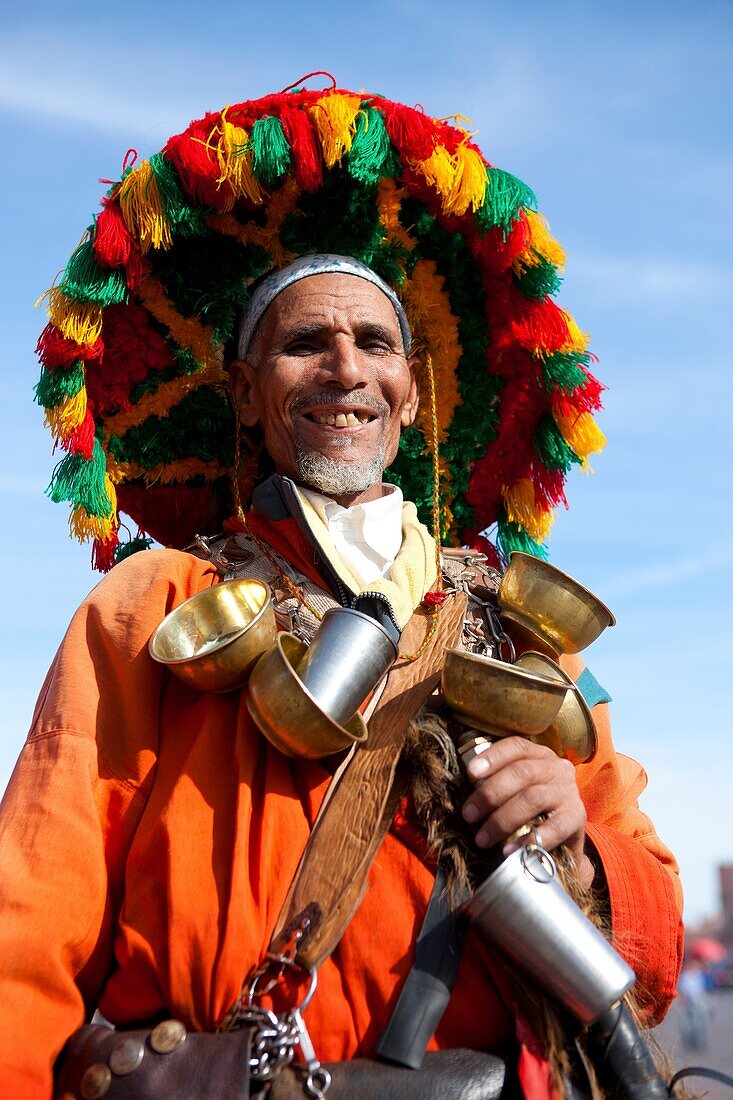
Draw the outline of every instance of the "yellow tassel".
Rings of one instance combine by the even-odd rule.
[[[127,227],[140,244],[143,253],[147,252],[151,247],[167,249],[173,244],[170,225],[164,213],[162,201],[156,179],[149,161],[145,159],[139,167],[130,172],[121,184],[119,192],[120,207]]]
[[[456,179],[457,165],[456,160],[443,145],[437,145],[429,158],[418,163],[418,167],[424,176],[429,185],[435,189],[443,200],[443,206],[445,210],[456,185]]]
[[[209,140],[210,145],[214,143],[214,138],[218,134],[215,149],[220,172],[218,183],[226,181],[229,185],[235,198],[245,198],[257,206],[263,203],[264,194],[254,174],[251,153],[249,149],[249,135],[246,130],[231,123],[226,118],[226,109],[222,112],[220,125],[212,131]]]
[[[320,140],[326,166],[331,169],[350,149],[356,129],[356,120],[360,111],[361,97],[357,95],[329,94],[321,97],[307,109],[309,115],[316,128]]]
[[[526,266],[535,266],[542,260],[549,262],[560,270],[564,269],[566,254],[559,242],[551,235],[547,221],[542,215],[529,210],[524,211],[530,231],[530,247],[526,254],[522,254],[522,259]]]
[[[94,516],[89,514],[83,506],[79,505],[72,511],[69,522],[71,534],[81,542],[93,539],[103,541],[107,541],[117,529],[117,493],[108,471],[104,480],[105,488],[110,504],[110,512],[104,516]]]
[[[563,344],[560,350],[563,352],[582,352],[586,350],[589,342],[589,335],[581,331],[577,323],[570,313],[563,310],[567,325],[568,331],[568,338]]]
[[[44,296],[48,298],[48,315],[53,325],[67,338],[81,345],[93,345],[100,338],[102,327],[103,306],[97,304],[76,302],[66,296],[60,288],[52,287],[36,304],[40,303]]]
[[[479,153],[464,143],[458,147],[455,157],[455,174],[454,185],[447,201],[444,205],[445,212],[461,216],[470,208],[475,211],[484,204],[487,178],[487,170]]]
[[[65,440],[84,419],[87,407],[87,396],[85,386],[78,393],[69,398],[60,405],[46,410],[45,417],[45,422],[57,439]]]
[[[593,419],[590,413],[583,412],[575,416],[562,416],[555,413],[555,418],[564,439],[583,462],[585,470],[589,469],[587,461],[588,456],[593,453],[599,453],[604,447],[607,441],[605,436]]]
[[[522,479],[508,489],[503,489],[502,493],[505,503],[507,518],[510,522],[515,522],[525,529],[532,539],[540,543],[548,537],[554,518],[552,511],[541,511],[536,504],[533,482],[528,479]]]

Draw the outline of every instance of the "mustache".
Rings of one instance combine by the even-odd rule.
[[[345,406],[358,405],[371,411],[381,418],[385,418],[389,413],[389,408],[387,404],[374,397],[354,391],[345,394],[342,390],[336,391],[323,390],[317,394],[309,395],[304,395],[294,401],[290,408],[291,413],[297,413],[306,407],[311,408],[323,405],[336,406]]]

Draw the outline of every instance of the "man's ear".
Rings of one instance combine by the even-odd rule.
[[[413,356],[408,359],[408,367],[410,371],[410,385],[407,399],[403,407],[401,415],[401,426],[405,428],[409,427],[414,421],[417,414],[419,403],[419,388],[418,375],[421,365],[417,356]]]
[[[229,373],[231,384],[231,388],[240,422],[247,427],[252,427],[259,422],[260,417],[256,399],[257,397],[255,382],[255,369],[251,363],[241,360],[233,360],[229,365]]]

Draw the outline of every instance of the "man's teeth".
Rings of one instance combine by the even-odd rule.
[[[340,428],[357,426],[368,423],[370,417],[365,413],[360,413],[356,414],[351,412],[347,414],[341,413],[335,414],[326,412],[322,413],[314,412],[310,414],[312,419],[317,423],[325,425],[334,426]]]

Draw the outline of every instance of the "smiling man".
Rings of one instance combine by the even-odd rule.
[[[382,475],[396,455],[401,431],[415,420],[418,399],[417,358],[410,358],[410,333],[405,313],[394,292],[365,266],[343,256],[306,257],[265,280],[254,294],[239,340],[239,360],[230,367],[240,419],[247,426],[261,423],[266,448],[279,473],[332,497],[341,505],[364,503],[383,496]]]
[[[187,1100],[306,1095],[339,1099],[472,1095],[479,1100],[558,1100],[567,1063],[543,1006],[476,933],[463,930],[454,910],[518,830],[533,821],[544,846],[566,862],[577,893],[598,913],[637,973],[640,1012],[655,1021],[673,996],[680,946],[680,896],[674,860],[638,807],[644,769],[614,752],[606,696],[577,657],[561,659],[591,705],[598,744],[595,758],[577,766],[529,739],[505,737],[461,770],[437,687],[446,645],[495,653],[489,623],[465,613],[466,592],[491,597],[496,580],[473,550],[442,549],[385,470],[399,463],[400,439],[415,430],[419,393],[441,378],[443,403],[468,408],[458,450],[472,446],[471,423],[486,414],[488,364],[501,375],[513,436],[492,428],[498,473],[473,457],[482,491],[495,480],[506,500],[529,476],[513,455],[526,452],[522,415],[539,361],[516,342],[527,318],[542,329],[525,298],[516,304],[513,259],[534,222],[516,217],[517,230],[472,234],[466,205],[462,236],[500,272],[497,294],[481,300],[473,267],[455,292],[473,321],[462,336],[482,357],[451,391],[444,379],[460,365],[455,316],[438,306],[459,250],[441,268],[410,253],[408,228],[419,222],[432,242],[448,232],[410,206],[400,226],[389,215],[396,192],[381,181],[379,247],[400,260],[400,291],[352,256],[307,249],[291,264],[252,211],[252,191],[221,199],[221,161],[203,183],[190,175],[210,148],[197,130],[176,170],[202,209],[202,249],[215,249],[212,226],[240,242],[269,240],[275,258],[266,275],[256,246],[257,281],[240,280],[247,306],[229,335],[239,349],[228,369],[237,424],[234,504],[220,534],[122,559],[78,609],[44,684],[27,741],[0,813],[0,1094],[24,1100],[70,1099]],[[99,217],[94,244],[117,277],[123,251],[138,298],[104,305],[68,299],[45,339],[51,397],[70,383],[57,359],[83,365],[98,426],[91,442],[69,436],[68,481],[79,473],[85,521],[103,547],[112,515],[92,512],[111,469],[127,507],[140,516],[142,459],[160,451],[177,422],[179,441],[200,443],[196,456],[149,469],[144,491],[162,506],[159,531],[190,527],[189,510],[219,476],[210,421],[191,412],[220,360],[206,344],[215,328],[173,309],[176,257],[196,285],[186,303],[207,301],[198,284],[221,273],[207,250],[201,270],[191,261],[192,218],[162,261],[128,207],[113,208],[138,183],[126,177]],[[198,593],[233,578],[254,578],[270,585],[277,625],[310,644],[326,611],[347,606],[376,619],[400,647],[400,658],[368,707],[368,739],[350,754],[288,756],[263,735],[249,710],[249,690],[199,693],[150,658],[148,640],[167,614]],[[556,414],[570,436],[583,412],[570,401],[593,384],[565,349],[573,335],[564,319],[555,334],[542,331],[544,356],[553,338],[569,378]],[[329,204],[362,186],[334,170]],[[543,381],[532,431],[558,394]],[[435,516],[449,471],[436,450]],[[299,125],[314,125],[309,93],[298,93]],[[293,214],[289,241],[322,222]],[[414,342],[407,314],[408,269],[412,277],[412,313],[422,325]],[[134,343],[136,358],[126,393],[118,382]],[[200,386],[189,370],[194,349],[205,366]],[[272,474],[251,486],[263,451]],[[306,211],[317,182],[300,176]],[[137,199],[147,201],[153,184],[145,168]],[[372,139],[380,134],[380,112],[368,106]],[[141,243],[126,245],[124,210]],[[434,400],[426,420],[446,434]],[[278,193],[281,210],[294,199],[285,182]],[[161,329],[181,343],[168,356]],[[424,115],[403,107],[417,133]],[[448,158],[467,157],[457,135]],[[522,386],[512,388],[511,363],[518,363]],[[281,103],[285,122],[296,101],[295,94]],[[272,139],[271,100],[261,108]],[[510,298],[518,311],[507,320],[500,312]],[[115,1029],[89,1022],[96,1009]],[[252,152],[239,144],[237,172]],[[147,361],[156,363],[152,377],[139,384]],[[405,188],[418,159],[406,158]],[[547,329],[546,295],[537,308]]]

